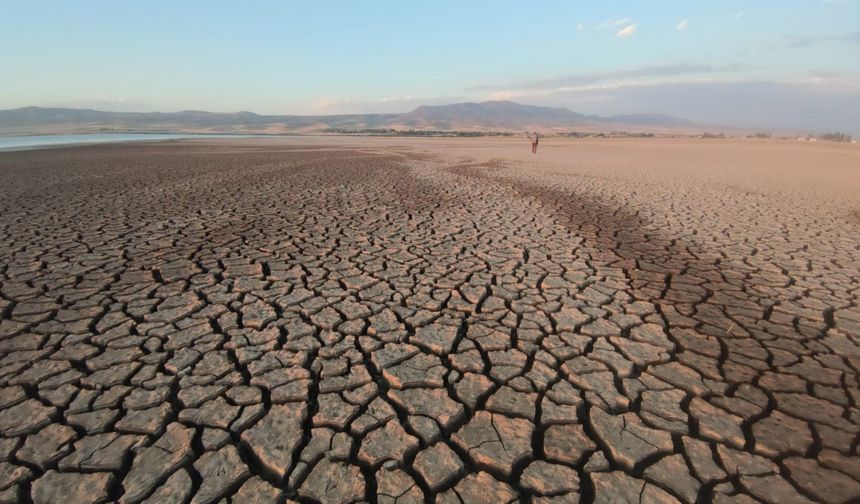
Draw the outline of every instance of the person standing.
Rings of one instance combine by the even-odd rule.
[[[539,134],[536,132],[527,133],[527,135],[531,142],[532,149],[532,153],[536,155],[539,139]]]

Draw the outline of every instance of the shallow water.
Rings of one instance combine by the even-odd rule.
[[[39,135],[13,136],[0,136],[0,151],[17,150],[26,150],[52,146],[80,144],[92,144],[118,142],[153,141],[177,139],[202,138],[225,138],[248,137],[253,135],[192,134],[133,133],[93,133],[91,134]]]

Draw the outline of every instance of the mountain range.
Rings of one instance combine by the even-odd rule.
[[[701,130],[702,126],[676,117],[660,114],[621,115],[608,117],[575,113],[569,109],[518,104],[510,101],[487,101],[479,103],[461,103],[437,106],[421,106],[407,113],[397,114],[280,115],[261,115],[250,112],[220,113],[200,111],[186,111],[169,113],[153,112],[110,112],[87,109],[29,107],[0,111],[0,135],[45,134],[107,132],[257,133],[261,134],[306,133],[329,131],[355,131],[365,129],[486,131],[515,131],[532,130],[558,132],[581,131],[675,132]]]

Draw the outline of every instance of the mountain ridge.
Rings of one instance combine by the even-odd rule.
[[[265,115],[247,111],[227,112],[212,112],[196,110],[186,110],[178,112],[116,112],[58,107],[41,107],[31,106],[0,111],[0,134],[71,133],[109,131],[140,132],[276,133],[296,133],[332,130],[390,129],[481,131],[521,131],[526,130],[565,131],[578,130],[601,131],[621,130],[632,131],[668,131],[700,127],[691,121],[663,114],[630,114],[605,117],[578,113],[562,107],[547,107],[521,104],[510,101],[485,101],[420,106],[407,113],[335,114],[327,115]]]

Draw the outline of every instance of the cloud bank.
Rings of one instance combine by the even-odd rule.
[[[561,90],[558,88],[585,86],[593,84],[634,79],[661,78],[737,72],[746,69],[744,65],[737,64],[721,65],[715,65],[691,63],[679,63],[675,64],[652,65],[635,68],[612,71],[570,74],[552,78],[495,85],[482,85],[469,88],[470,91],[504,90],[513,91],[536,90]]]
[[[732,127],[777,129],[802,133],[811,132],[840,131],[860,137],[860,87],[828,83],[827,77],[817,77],[808,82],[788,83],[768,81],[728,81],[664,83],[639,85],[622,85],[611,88],[593,88],[568,91],[557,91],[538,97],[518,97],[519,101],[541,105],[564,106],[581,113],[605,115],[647,113],[666,113],[704,124]]]

